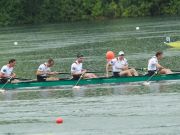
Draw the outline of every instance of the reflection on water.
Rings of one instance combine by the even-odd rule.
[[[42,99],[55,98],[55,99],[59,98],[63,98],[68,97],[66,98],[83,97],[93,97],[102,96],[121,95],[135,95],[153,93],[167,93],[180,92],[180,82],[178,81],[163,81],[165,82],[155,83],[151,83],[150,85],[146,86],[142,85],[142,83],[125,84],[117,85],[113,84],[109,85],[83,86],[82,85],[80,89],[64,88],[45,90],[42,89],[38,90],[21,90],[7,91],[5,94],[1,94],[0,96],[0,100],[23,100]]]

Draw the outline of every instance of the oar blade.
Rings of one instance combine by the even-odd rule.
[[[147,82],[147,81],[142,84],[145,86],[149,86],[150,84],[150,82]]]
[[[80,89],[82,87],[78,86],[74,86],[73,89]]]
[[[5,90],[4,89],[0,89],[0,93],[4,94],[5,92]]]

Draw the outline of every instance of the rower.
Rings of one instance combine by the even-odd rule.
[[[13,70],[16,64],[16,60],[14,59],[10,59],[7,65],[5,65],[1,68],[0,75],[1,81],[2,83],[6,83],[7,82],[9,78],[14,78],[17,76],[15,75],[17,74],[13,73]]]
[[[120,51],[117,58],[112,59],[112,60],[107,64],[112,65],[113,76],[115,77],[126,76],[138,76],[138,75],[137,71],[133,68],[129,69],[127,60],[126,59],[125,57],[124,59],[124,52],[122,51]],[[106,75],[108,78],[108,71],[106,71],[107,75]]]
[[[149,58],[148,65],[148,74],[147,75],[151,76],[155,74],[157,72],[160,74],[170,74],[173,72],[171,70],[164,67],[160,65],[158,61],[161,61],[159,60],[163,59],[163,52],[159,52],[161,51],[157,52],[155,56],[153,56],[150,60]]]
[[[78,80],[81,76],[82,74],[83,76],[83,78],[97,78],[97,76],[95,74],[91,73],[85,73],[88,71],[85,69],[83,69],[83,63],[84,59],[83,55],[78,54],[77,56],[77,60],[71,65],[71,74],[74,80]]]
[[[51,69],[50,69],[54,64],[54,60],[50,58],[48,61],[43,64],[41,64],[37,70],[36,74],[37,76],[37,81],[42,82],[46,81],[46,80],[50,81],[48,80],[60,80],[57,78],[49,78],[49,76],[54,75],[60,74],[57,72],[51,72]]]
[[[109,50],[106,54],[106,63],[107,61],[106,66],[106,77],[110,76],[109,75],[109,73],[112,69],[112,65],[108,63],[111,61],[111,60],[115,58],[114,52],[110,51]]]

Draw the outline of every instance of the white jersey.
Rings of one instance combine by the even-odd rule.
[[[148,62],[148,71],[153,71],[157,70],[156,64],[158,64],[158,60],[156,56],[153,56]]]
[[[71,73],[74,74],[81,74],[83,69],[82,68],[82,63],[78,63],[78,61],[77,61],[71,65]]]
[[[116,59],[111,60],[110,63],[112,66],[113,73],[114,72],[121,72],[123,67],[128,65],[128,63],[126,59],[124,58],[123,60],[119,60],[119,58],[114,58]]]
[[[10,77],[13,71],[13,67],[9,67],[8,65],[4,65],[1,69],[1,74],[2,72],[5,76]]]
[[[47,76],[47,72],[48,72],[52,71],[49,69],[51,68],[47,66],[47,63],[43,63],[45,64],[41,64],[38,69],[38,71],[44,72],[46,73],[40,76]]]

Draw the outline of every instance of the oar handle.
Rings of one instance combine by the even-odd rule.
[[[64,72],[58,72],[58,74],[70,74],[72,73]]]
[[[12,78],[13,81],[13,79],[22,80],[33,80],[31,79],[18,77],[15,78]]]
[[[136,70],[143,71],[147,71],[147,68],[135,68]]]

